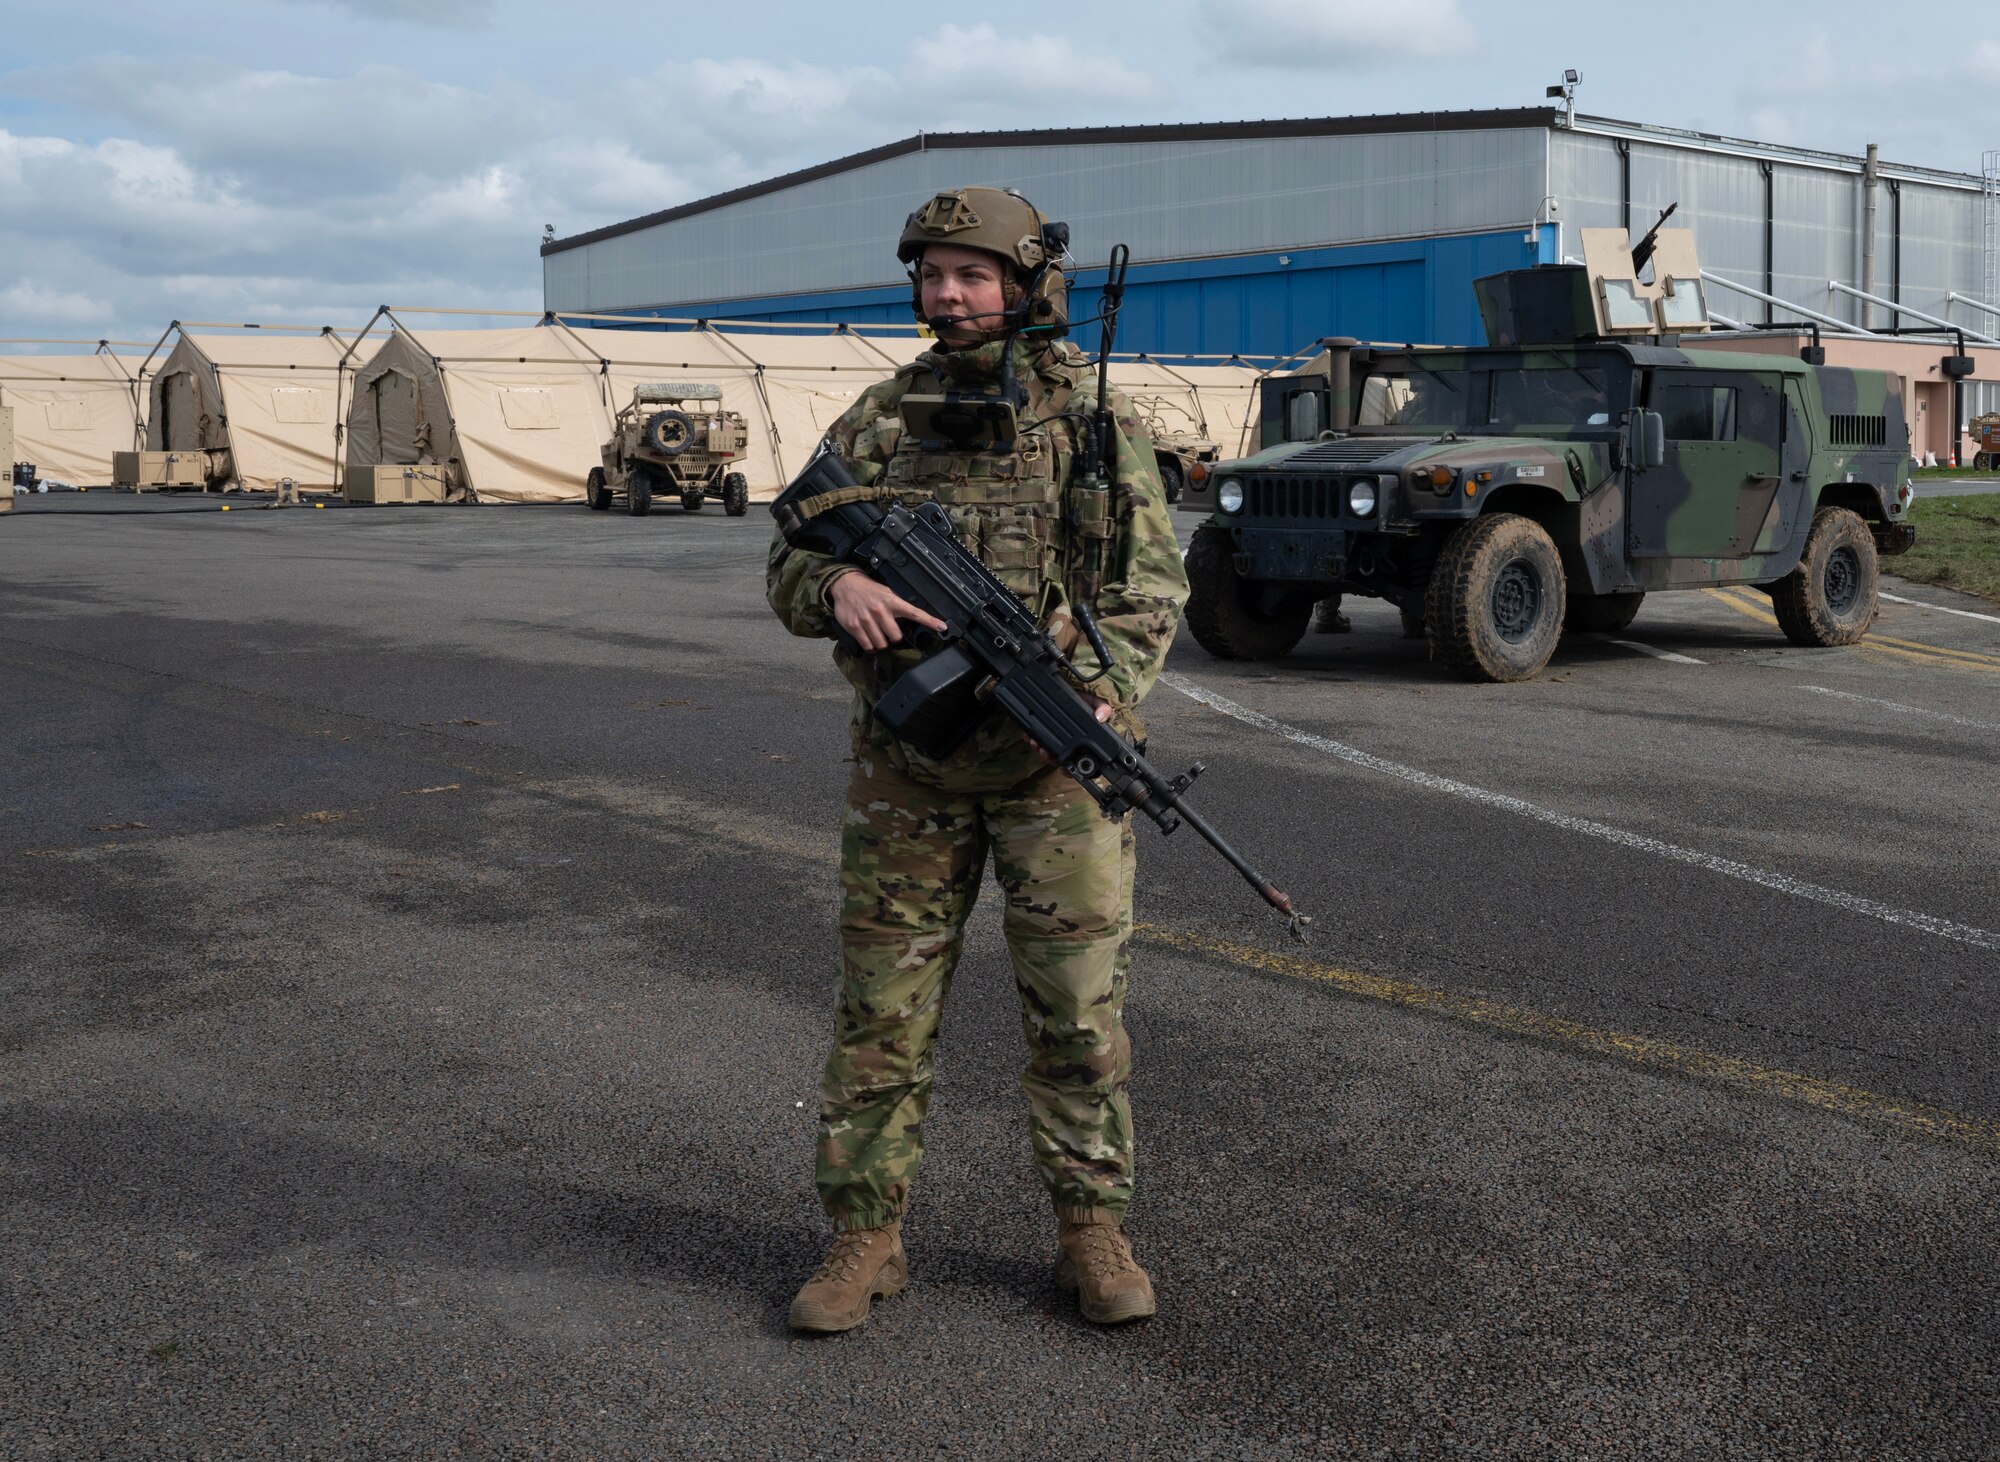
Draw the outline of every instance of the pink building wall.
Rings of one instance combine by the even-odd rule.
[[[1912,454],[1920,461],[1929,451],[1940,465],[1951,465],[1953,448],[1952,381],[1942,373],[1942,357],[1955,353],[1957,347],[1932,341],[1896,340],[1864,340],[1822,334],[1827,365],[1892,372],[1904,378],[1904,413],[1910,428]],[[1687,342],[1688,347],[1797,357],[1801,348],[1810,343],[1810,335],[1770,335],[1745,338],[1721,332]],[[1965,384],[2000,382],[2000,348],[1979,348],[1968,343],[1967,351],[1976,364]],[[1970,463],[1973,450],[1970,437],[1961,436],[1957,444],[1959,463]]]

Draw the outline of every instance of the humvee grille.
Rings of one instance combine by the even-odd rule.
[[[1872,446],[1885,445],[1887,441],[1886,417],[1882,415],[1831,414],[1829,418],[1830,444],[1838,446]]]
[[[1345,494],[1343,482],[1324,478],[1276,477],[1261,476],[1245,478],[1246,494],[1245,515],[1259,518],[1334,519],[1341,516]]]

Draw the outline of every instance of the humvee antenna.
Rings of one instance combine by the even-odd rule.
[[[1112,248],[1101,293],[1100,315],[1102,330],[1097,363],[1098,389],[1096,409],[1089,421],[1083,470],[1078,481],[1089,486],[1108,485],[1115,488],[1117,470],[1113,415],[1109,402],[1108,372],[1129,262],[1129,247],[1121,242]],[[1113,660],[1085,596],[1079,596],[1074,606],[1075,617],[1100,665],[1096,673],[1081,680],[1087,685],[1109,673]]]

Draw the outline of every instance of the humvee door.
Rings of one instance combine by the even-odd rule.
[[[1634,557],[1741,558],[1758,551],[1761,538],[1768,542],[1767,523],[1775,534],[1781,515],[1773,513],[1784,476],[1781,462],[1786,404],[1778,376],[1680,367],[1658,367],[1650,373],[1646,406],[1662,416],[1666,445],[1663,465],[1630,477],[1628,519]]]

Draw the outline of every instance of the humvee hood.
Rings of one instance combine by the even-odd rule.
[[[1429,436],[1420,438],[1367,436],[1349,436],[1321,442],[1281,444],[1251,457],[1228,464],[1221,471],[1253,471],[1263,469],[1294,471],[1339,471],[1366,467],[1399,470],[1422,464],[1500,468],[1515,462],[1542,463],[1564,459],[1571,448],[1584,457],[1606,444],[1589,438],[1478,436]]]

